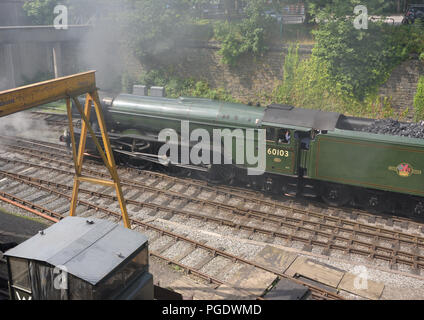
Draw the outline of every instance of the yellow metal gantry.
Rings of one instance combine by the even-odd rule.
[[[87,72],[34,84],[18,88],[0,92],[0,117],[5,116],[32,108],[41,105],[63,99],[66,99],[67,110],[75,170],[74,184],[70,209],[70,216],[75,216],[78,199],[79,187],[81,182],[85,182],[113,187],[115,188],[122,215],[123,223],[126,228],[131,228],[130,222],[128,217],[125,200],[123,194],[104,119],[96,86],[95,75],[95,71]],[[85,146],[88,132],[91,136],[101,157],[111,176],[111,180],[106,180],[82,175]],[[76,148],[71,107],[71,98],[80,113],[83,121],[82,122],[80,141],[78,151]],[[91,111],[93,104],[101,132],[104,151],[93,130],[89,121]],[[86,99],[84,109],[79,102],[77,97],[86,93]]]

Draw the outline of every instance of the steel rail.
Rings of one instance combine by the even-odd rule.
[[[340,233],[348,233],[353,237],[362,236],[370,238],[375,242],[380,241],[395,241],[398,245],[402,244],[415,245],[413,246],[424,248],[424,237],[415,236],[399,232],[366,225],[358,223],[350,223],[352,228],[343,227],[344,221],[340,221],[335,225],[326,224],[327,219],[323,218],[323,222],[315,222],[293,217],[287,217],[275,214],[267,213],[257,210],[240,208],[214,201],[194,198],[190,196],[171,191],[132,182],[127,182],[128,180],[121,178],[122,186],[124,186],[140,190],[167,196],[174,200],[184,200],[202,205],[203,206],[208,205],[217,209],[221,209],[226,210],[233,214],[246,217],[277,224],[281,227],[287,227],[304,230],[320,235],[326,236],[327,234],[322,233],[323,230],[330,230],[332,235]],[[57,168],[40,165],[20,160],[12,159],[8,159],[0,157],[0,161],[8,163],[22,164],[28,166],[57,172],[62,174],[73,175],[73,172]],[[88,169],[89,174],[100,175],[98,171]],[[304,228],[310,224],[314,229]]]
[[[189,218],[196,218],[203,221],[209,221],[237,229],[249,231],[253,233],[259,233],[274,237],[279,237],[286,240],[300,242],[309,245],[313,245],[323,247],[328,250],[337,250],[381,260],[389,262],[393,265],[398,264],[408,265],[416,270],[420,268],[424,270],[424,256],[419,255],[362,241],[357,240],[332,234],[326,234],[315,230],[302,227],[295,227],[295,231],[303,231],[315,234],[312,238],[303,237],[281,232],[268,230],[258,227],[254,227],[242,224],[235,223],[229,220],[218,218],[196,213],[184,211],[179,209],[174,209],[155,204],[141,202],[127,199],[127,204],[132,204],[142,208],[147,208],[155,210],[157,212],[161,211],[173,214],[182,215]],[[50,193],[62,194],[55,189],[51,189],[43,186],[42,184],[71,191],[73,188],[67,185],[36,178],[29,177],[24,175],[16,174],[0,170],[0,175],[31,185],[37,188],[41,188]],[[80,192],[101,198],[107,198],[115,201],[115,196],[103,194],[99,192],[84,189],[80,187]],[[317,235],[325,236],[330,240],[326,242],[315,239]],[[340,245],[333,243],[336,241],[344,241],[347,245]],[[368,248],[368,250],[359,249],[354,247],[354,245]]]
[[[59,220],[54,217],[59,217],[58,214],[57,214],[52,211],[37,205],[25,200],[16,197],[8,193],[1,191],[0,192],[0,200],[14,206],[41,217],[52,222],[58,222]],[[49,215],[44,214],[44,212],[48,213]],[[39,210],[38,211],[33,209],[35,208]]]
[[[253,209],[246,209],[216,202],[210,200],[198,199],[185,195],[179,193],[148,186],[139,182],[130,181],[122,177],[122,185],[134,188],[142,188],[151,192],[170,196],[176,198],[213,206],[219,209],[224,209],[240,215],[274,223],[287,225],[290,222],[296,223],[302,227],[306,225],[312,225],[318,233],[324,229],[329,229],[334,233],[350,233],[353,237],[360,236],[365,236],[373,239],[374,242],[380,241],[396,241],[398,245],[404,243],[424,248],[424,238],[417,235],[413,235],[401,232],[368,225],[363,223],[351,221],[337,217],[332,217],[328,215],[308,210],[289,207],[283,208],[289,210],[293,213],[299,213],[309,218],[312,217],[320,219],[323,222],[318,222],[281,215]],[[55,162],[62,166],[73,168],[72,164],[51,158],[53,154],[49,154],[50,158],[26,152],[22,153],[29,156],[34,156],[42,160]],[[85,172],[102,177],[108,177],[107,174],[86,167]],[[60,169],[51,168],[55,171]],[[327,223],[332,221],[333,225]],[[17,162],[19,160],[9,160]],[[181,179],[177,181],[181,184]]]
[[[289,279],[302,285],[305,285],[310,288],[311,292],[321,298],[340,300],[343,297],[328,291],[292,278],[277,270],[259,264],[231,254],[219,249],[211,247],[196,241],[150,224],[130,217],[130,222],[135,225],[158,232],[159,234],[168,236],[175,239],[187,242],[193,245],[197,248],[201,248],[206,250],[216,257],[218,255],[236,262],[240,262],[274,274],[279,277]],[[103,212],[120,220],[122,219],[120,214],[105,208],[95,205],[83,200],[78,200],[78,204],[94,210]],[[38,189],[42,189],[50,193],[53,193],[63,198],[70,200],[72,197],[59,191],[45,187],[24,179],[16,178]],[[6,177],[10,174],[0,173]],[[15,199],[25,201],[25,200],[15,197]],[[62,217],[62,215],[56,214]]]
[[[359,222],[354,222],[343,218],[331,216],[327,214],[323,214],[319,212],[296,208],[274,201],[258,198],[264,195],[252,192],[249,190],[243,189],[239,192],[247,193],[247,195],[234,192],[234,188],[230,188],[223,186],[210,186],[206,183],[202,183],[197,180],[189,179],[184,179],[186,184],[211,192],[216,193],[217,196],[222,195],[229,199],[234,198],[238,198],[244,201],[249,201],[259,205],[270,207],[275,210],[280,209],[285,210],[289,210],[293,213],[306,214],[318,218],[324,218],[337,224],[344,223],[348,225],[355,225]],[[377,214],[373,214],[357,209],[337,208],[338,212],[347,214],[351,214],[352,220],[357,220],[355,216],[366,218],[370,221],[375,220],[379,217],[387,220],[387,224],[399,223],[403,225],[413,224],[419,228],[424,232],[424,224],[407,218],[394,216],[382,216]],[[159,178],[177,182],[175,183],[181,182],[181,178],[174,177],[161,173],[130,168],[124,168],[128,171],[131,170],[135,170],[139,175],[143,175],[152,178]],[[63,151],[67,154],[66,149],[62,149],[55,147],[43,145],[44,147],[53,149],[62,152],[61,155],[39,150],[40,153],[50,156],[63,156]],[[20,148],[27,150],[34,151],[31,148],[22,146],[9,146],[13,148]],[[34,142],[22,139],[18,139],[25,143],[30,143],[34,144]],[[311,199],[310,203],[321,206],[321,203],[315,203]],[[363,225],[373,229],[373,227],[363,224]],[[269,213],[263,212],[265,214]]]
[[[337,217],[333,217],[326,214],[301,209],[282,204],[278,202],[259,198],[263,196],[263,194],[242,188],[232,187],[230,188],[222,185],[210,186],[197,180],[185,178],[184,181],[190,185],[211,192],[231,198],[232,197],[241,199],[246,202],[247,201],[253,202],[260,205],[271,207],[275,210],[278,208],[284,210],[291,210],[292,213],[307,214],[311,215],[317,218],[324,217],[328,220],[337,223],[335,224],[346,223],[352,225],[358,223],[349,220]],[[421,229],[421,232],[424,233],[424,224],[416,221],[409,218],[396,216],[389,216],[384,214],[370,213],[359,209],[341,208],[337,208],[338,212],[351,215],[351,220],[357,220],[356,217],[359,216],[367,219],[371,222],[379,217],[387,220],[387,224],[399,223],[402,225],[408,225],[412,224]],[[124,168],[127,170],[135,170],[139,174],[154,178],[157,177],[173,181],[177,183],[182,179],[161,173],[130,168]],[[51,143],[50,147],[44,143],[43,147],[53,149],[63,153],[67,151],[60,145]],[[321,208],[322,204],[312,200],[307,201]],[[26,143],[34,144],[34,140],[18,139],[23,142]],[[238,188],[243,194],[233,191]],[[51,153],[45,152],[45,154],[51,155]],[[388,233],[393,232],[389,230]]]

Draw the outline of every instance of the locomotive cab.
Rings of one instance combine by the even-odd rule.
[[[270,127],[266,127],[266,136],[267,172],[274,172],[276,173],[293,175],[297,174],[297,161],[299,150],[299,143],[295,136],[295,130],[288,128]]]
[[[318,131],[334,130],[336,124],[341,114],[330,112],[324,112],[315,110],[296,108],[289,105],[272,104],[265,109],[262,125],[267,131],[267,172],[271,172],[279,174],[290,175],[303,176],[306,166],[311,142],[314,140]]]

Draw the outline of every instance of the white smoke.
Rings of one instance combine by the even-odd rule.
[[[110,91],[121,86],[120,76],[123,72],[124,66],[121,48],[121,43],[123,38],[121,26],[114,21],[111,21],[110,17],[111,3],[107,1],[102,9],[96,9],[97,13],[96,17],[92,19],[94,23],[93,27],[86,33],[79,45],[80,50],[78,50],[80,62],[86,69],[96,70],[96,78],[97,86],[103,90]],[[125,5],[125,1],[114,1],[112,7],[116,13],[124,10]]]
[[[30,113],[25,112],[22,112],[0,118],[0,136],[10,136],[33,139],[42,140],[49,140],[54,139],[57,141],[58,137],[57,132],[52,132],[45,121],[40,119],[33,119]]]
[[[9,81],[5,78],[0,78],[0,91],[1,91],[5,90],[9,88]]]

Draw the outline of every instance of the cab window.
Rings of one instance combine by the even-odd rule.
[[[281,144],[290,144],[291,140],[291,133],[289,129],[277,128],[267,128],[266,131],[266,140]]]
[[[290,144],[291,140],[291,134],[290,130],[286,129],[278,129],[277,134],[277,143],[282,144]]]
[[[275,136],[276,138],[275,132],[275,128],[266,128],[266,140],[271,141],[275,141]]]

